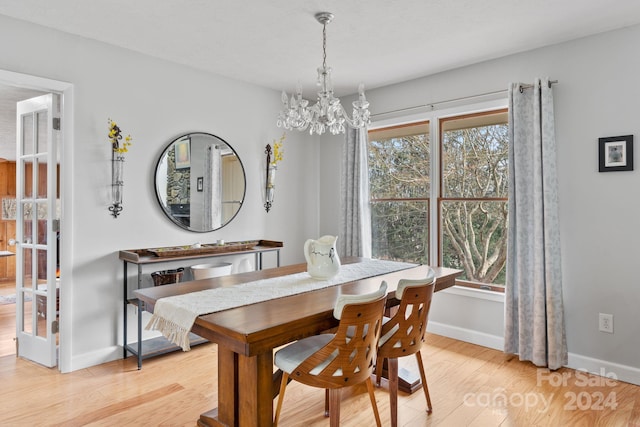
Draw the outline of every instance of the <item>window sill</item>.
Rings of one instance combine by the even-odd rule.
[[[487,290],[473,288],[462,286],[455,285],[455,286],[445,289],[439,292],[447,294],[458,295],[473,298],[491,301],[504,303],[505,299],[505,296],[503,292],[499,292]]]

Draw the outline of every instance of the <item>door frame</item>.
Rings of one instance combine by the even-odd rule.
[[[73,195],[69,186],[73,175],[71,157],[73,142],[73,83],[66,82],[25,74],[0,69],[0,83],[21,88],[57,93],[60,97],[61,134],[60,143],[60,190],[61,208],[60,231],[60,246],[59,250],[61,254],[72,254],[73,230],[70,225],[73,221],[72,199]],[[71,294],[73,287],[73,281],[70,257],[60,257],[60,275],[63,279],[60,284],[59,344],[58,369],[62,372],[70,372],[72,363],[72,339],[72,313]]]

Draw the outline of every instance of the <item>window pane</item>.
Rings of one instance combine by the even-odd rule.
[[[34,330],[33,325],[32,305],[33,297],[33,293],[25,290],[25,291],[21,293],[21,299],[17,302],[22,305],[22,309],[23,317],[19,320],[20,322],[19,328],[21,332],[23,332],[28,335],[32,335]]]
[[[47,268],[47,250],[37,249],[36,252],[37,262],[36,267],[37,271],[36,272],[38,280],[38,284],[41,285],[43,284],[46,285],[47,273],[48,269]]]
[[[47,198],[47,165],[46,160],[42,160],[42,164],[37,158],[35,164],[37,168],[36,171],[36,180],[37,197],[42,198]]]
[[[508,160],[508,131],[507,116],[506,112],[452,119],[442,120],[443,174],[442,197],[487,198],[506,198],[508,192],[507,188]]]
[[[34,119],[32,114],[28,114],[23,116],[22,117],[22,125],[23,129],[22,142],[22,152],[26,155],[33,154],[34,150],[34,142],[33,127]]]
[[[35,113],[37,122],[37,134],[35,142],[36,148],[36,153],[43,153],[47,152],[49,144],[47,140],[48,136],[47,132],[48,126],[48,115],[46,110],[39,112]]]
[[[501,201],[465,201],[443,201],[441,207],[443,240],[442,245],[442,266],[464,270],[459,279],[485,283],[504,284],[507,246],[507,217],[508,211],[507,202]]]
[[[28,244],[32,244],[35,238],[33,228],[33,222],[32,217],[34,213],[33,210],[34,204],[31,202],[22,202],[23,209],[23,236],[24,242]]]
[[[368,153],[370,188],[371,200],[383,199],[428,198],[430,189],[430,156],[428,122],[418,124],[377,130],[369,132]]]
[[[36,329],[35,335],[39,337],[46,338],[47,327],[46,318],[46,311],[47,297],[42,295],[36,295],[36,305],[35,305],[37,312],[36,317],[36,321],[35,325]],[[33,309],[33,302],[32,307]]]
[[[33,187],[33,158],[27,158],[22,160],[21,159],[22,165],[22,169],[23,171],[22,178],[24,185],[23,198],[29,198],[34,197],[35,193]]]
[[[372,218],[372,254],[373,258],[415,262],[428,264],[429,233],[428,226],[428,200],[420,201],[395,201],[375,202],[371,204]]]

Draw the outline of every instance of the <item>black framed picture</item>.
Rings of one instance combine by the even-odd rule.
[[[197,180],[197,190],[198,192],[202,192],[203,190],[203,177],[198,177]]]
[[[623,136],[599,138],[599,172],[626,171],[633,171],[633,135]]]

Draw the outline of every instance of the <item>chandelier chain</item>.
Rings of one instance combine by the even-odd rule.
[[[326,69],[326,27],[326,23],[324,23],[323,26],[323,69]]]

